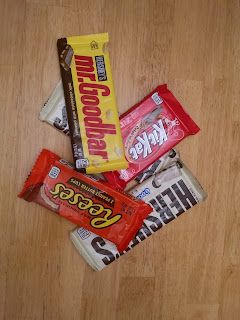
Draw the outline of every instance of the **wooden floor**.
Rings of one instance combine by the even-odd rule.
[[[2,112],[0,118],[1,156],[0,169],[1,178],[0,207],[0,319],[9,320],[15,319],[28,320],[37,319],[125,320],[155,319],[160,320],[217,320],[240,320],[240,212],[239,208],[240,178],[240,58],[240,2],[236,0],[165,0],[161,1],[121,0],[96,1],[65,0],[0,0],[1,33],[0,38],[0,103]],[[100,273],[92,271],[79,255],[68,238],[74,225],[55,216],[39,206],[18,199],[17,194],[39,151],[45,147],[58,153],[67,159],[71,159],[70,139],[38,120],[38,111],[60,78],[56,46],[56,40],[63,36],[94,33],[108,31],[110,35],[110,55],[119,109],[125,111],[157,85],[166,82],[201,128],[200,134],[181,143],[179,148],[183,160],[196,175],[209,195],[207,201],[192,209],[190,214],[185,214]]]

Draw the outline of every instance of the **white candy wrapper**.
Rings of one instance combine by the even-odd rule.
[[[131,189],[129,193],[136,197],[140,198],[151,205],[154,210],[145,220],[141,228],[134,239],[130,242],[126,250],[120,253],[114,244],[83,228],[78,228],[70,233],[70,238],[79,252],[90,266],[95,270],[101,270],[144,240],[161,228],[198,203],[203,201],[207,196],[197,180],[181,161],[177,161],[174,165],[149,178],[135,188]]]
[[[57,85],[47,101],[46,102],[41,110],[39,115],[39,119],[48,123],[53,126],[60,131],[68,135],[69,135],[69,129],[67,115],[66,107],[63,89],[62,82],[61,80]]]
[[[144,181],[150,177],[164,170],[174,164],[180,159],[179,152],[173,149],[170,150],[170,151],[165,154],[156,161],[142,172],[136,178],[130,182],[128,184],[125,189],[126,192]]]

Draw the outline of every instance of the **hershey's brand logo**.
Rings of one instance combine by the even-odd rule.
[[[100,100],[99,96],[106,97],[110,95],[110,90],[108,86],[101,84],[96,83],[96,78],[93,58],[89,56],[74,55],[79,86],[80,99],[82,104],[82,111],[84,115],[84,122],[87,140],[88,150],[90,155],[98,155],[104,159],[108,159],[107,146],[106,148],[105,134],[116,135],[116,128],[115,124],[104,124],[101,118],[101,113],[102,113]],[[87,78],[89,82],[85,82]]]
[[[152,125],[152,130],[149,134],[145,131],[143,132],[134,139],[138,141],[138,142],[133,145],[129,150],[129,154],[133,160],[138,160],[140,155],[141,155],[143,159],[144,159],[153,152],[153,147],[157,145],[159,146],[163,144],[167,139],[168,138],[162,122],[162,120],[158,120],[158,122]]]
[[[106,81],[107,79],[107,77],[105,65],[104,56],[102,55],[100,56],[95,56],[96,65],[97,69],[98,80],[101,81]]]
[[[130,242],[129,246],[122,252],[110,251],[104,239],[98,236],[97,236],[90,242],[95,252],[103,256],[102,260],[105,265],[109,264],[131,249],[139,243],[147,238],[160,229],[163,225],[167,224],[181,214],[186,211],[190,208],[197,204],[197,202],[183,180],[179,179],[176,183],[172,184],[171,187],[167,188],[158,195],[152,199],[146,202],[153,207],[155,211],[145,218],[144,222],[141,228],[138,232],[134,239]]]

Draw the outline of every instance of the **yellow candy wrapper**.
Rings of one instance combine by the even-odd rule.
[[[79,171],[91,174],[128,168],[127,162],[124,155],[124,151],[114,89],[109,57],[106,45],[108,42],[108,33],[97,34],[71,37],[58,39],[57,43],[60,67],[66,104],[75,167]]]

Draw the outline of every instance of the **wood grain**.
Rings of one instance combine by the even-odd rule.
[[[1,178],[0,207],[0,319],[38,320],[42,319],[125,320],[129,319],[184,320],[238,320],[240,316],[240,212],[238,207],[240,187],[240,162],[239,158],[240,136],[240,58],[240,3],[236,0],[124,0],[120,1],[114,0],[49,0],[0,0],[1,31],[0,76],[0,101],[2,113],[0,119],[1,155],[0,170]],[[57,218],[41,207],[21,200],[16,197],[37,155],[43,146],[71,160],[71,150],[68,138],[38,120],[38,111],[60,78],[56,47],[56,39],[62,36],[108,31],[110,35],[110,55],[119,109],[125,111],[157,85],[166,82],[202,129],[200,134],[183,142],[179,147],[182,158],[196,175],[208,193],[208,200],[162,230],[98,274],[90,269],[76,251],[68,238],[69,231],[75,227],[68,222]]]

